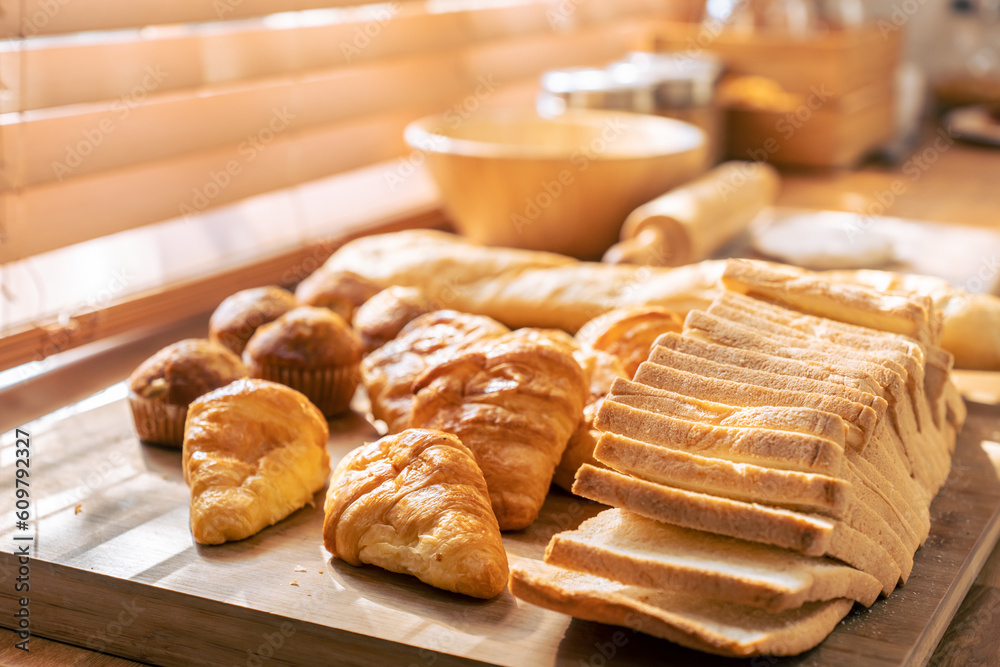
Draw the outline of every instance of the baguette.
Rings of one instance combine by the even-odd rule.
[[[384,287],[399,285],[420,288],[437,308],[449,308],[490,316],[511,327],[527,326],[560,328],[572,333],[595,316],[617,307],[637,305],[662,306],[681,314],[697,308],[706,308],[723,289],[720,281],[726,264],[721,260],[709,260],[673,269],[583,262],[552,253],[487,247],[455,235],[427,230],[413,230],[363,237],[345,244],[328,259],[322,271],[351,271]],[[908,303],[915,294],[928,298],[915,308],[925,312],[929,304],[941,316],[940,345],[954,355],[956,368],[1000,369],[1000,297],[965,292],[935,278],[880,271],[840,271],[812,273],[765,262],[743,262],[779,270],[848,288],[855,286],[889,306]],[[832,317],[862,325],[878,324],[861,316],[872,302],[860,299],[853,319]],[[737,285],[739,276],[730,274],[729,282],[738,291],[750,291]],[[813,313],[822,316],[836,314],[837,302],[832,300],[833,309]],[[903,314],[902,324],[889,330],[905,329],[908,316]],[[891,323],[896,320],[891,312],[881,315]],[[936,340],[930,326],[926,337]],[[910,319],[910,331],[919,325]],[[895,291],[904,296],[882,294]]]

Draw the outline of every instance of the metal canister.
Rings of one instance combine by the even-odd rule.
[[[707,132],[709,161],[714,164],[719,158],[723,131],[721,110],[715,105],[715,87],[723,68],[717,59],[705,55],[693,56],[682,53],[650,53],[636,52],[603,68],[571,68],[543,73],[537,104],[539,113],[546,116],[557,115],[571,108],[608,109],[662,115],[694,124]]]

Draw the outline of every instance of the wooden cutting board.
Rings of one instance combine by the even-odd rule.
[[[123,384],[24,427],[31,439],[32,531],[15,531],[13,516],[0,531],[0,594],[5,610],[14,608],[14,535],[34,537],[29,591],[32,633],[137,660],[167,665],[240,665],[393,664],[419,666],[462,664],[553,665],[735,664],[624,629],[571,619],[524,603],[505,593],[492,601],[476,601],[433,589],[410,577],[331,562],[321,543],[321,500],[246,541],[213,547],[195,545],[188,531],[188,492],[181,475],[180,453],[139,443],[133,434]],[[952,476],[932,506],[933,528],[927,543],[916,553],[914,572],[907,584],[868,610],[855,609],[820,647],[795,659],[754,659],[751,665],[880,665],[925,663],[1000,534],[1000,408],[970,403],[970,416],[957,445]],[[504,538],[511,560],[540,558],[550,536],[596,514],[602,506],[553,490],[535,526]],[[377,435],[369,422],[356,415],[334,422],[329,446],[333,463],[358,444]],[[7,433],[0,451],[0,491],[6,499],[14,496],[14,433]],[[4,612],[0,624],[11,628],[12,614]]]

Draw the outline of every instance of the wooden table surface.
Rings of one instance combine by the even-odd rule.
[[[851,171],[828,173],[786,173],[780,205],[855,211],[870,215],[887,215],[1000,229],[1000,151],[941,141],[931,132],[927,141],[905,161],[895,166],[874,165]],[[170,327],[116,340],[91,355],[73,354],[54,363],[49,373],[0,391],[4,409],[0,417],[0,431],[7,431],[125,378],[134,366],[162,345],[184,336],[202,335],[208,315]],[[1000,546],[996,547],[974,584],[930,661],[930,665],[1000,665]],[[30,654],[14,649],[15,635],[10,630],[0,629],[0,665],[85,665],[97,667],[122,667],[139,663],[33,637]],[[982,402],[1000,404],[1000,386],[991,378],[967,372],[959,377],[959,384]]]

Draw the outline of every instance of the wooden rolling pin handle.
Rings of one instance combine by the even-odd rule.
[[[675,239],[676,235],[669,234],[671,223],[657,224],[655,219],[650,219],[650,223],[642,228],[634,237],[621,241],[610,248],[602,258],[602,262],[614,264],[634,264],[650,266],[674,266],[686,263],[685,258],[691,253],[685,238]]]
[[[733,238],[745,230],[752,219],[764,208],[774,203],[779,185],[779,178],[775,170],[767,164],[734,161],[722,164],[702,176],[635,209],[626,219],[621,232],[621,241],[606,252],[603,261],[611,263],[637,263],[664,266],[677,266],[705,259]]]

